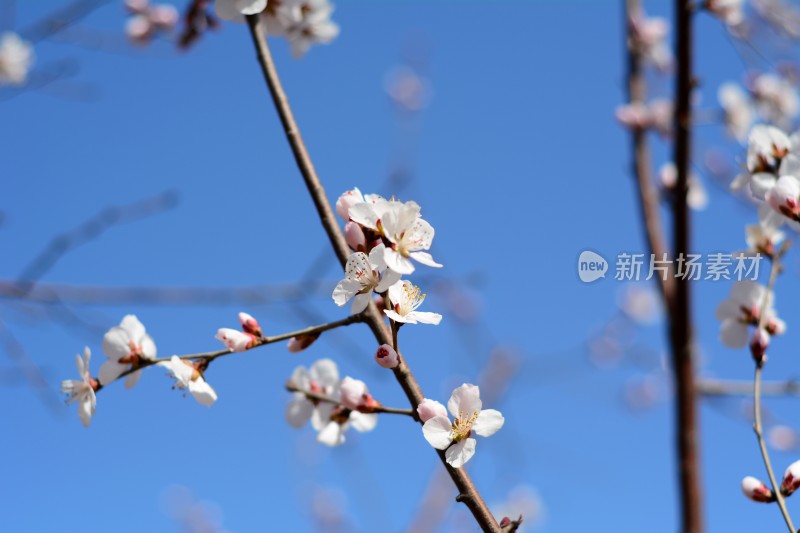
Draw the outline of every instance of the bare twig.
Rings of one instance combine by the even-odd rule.
[[[710,397],[727,396],[750,396],[753,392],[753,385],[752,381],[739,380],[726,380],[705,378],[697,381],[697,389],[699,394]],[[762,396],[800,396],[800,381],[792,380],[785,381],[762,382],[760,392]]]
[[[263,25],[258,15],[248,15],[247,21],[263,74],[296,162],[315,206],[321,222],[341,265],[345,264],[350,253],[320,181],[316,173],[283,89],[268,46]],[[472,513],[480,527],[485,531],[500,532],[500,527],[465,470],[452,468],[445,460],[444,452],[439,450],[438,454],[459,492],[457,500],[465,503]],[[425,397],[405,360],[401,356],[401,363],[394,369],[394,374],[414,410]],[[379,344],[391,344],[391,338],[382,318],[373,302],[363,314],[365,320]]]

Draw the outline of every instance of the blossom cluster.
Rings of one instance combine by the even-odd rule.
[[[149,44],[158,34],[168,32],[174,29],[180,16],[174,6],[167,4],[157,4],[151,5],[148,0],[125,0],[125,7],[131,15],[126,24],[125,32],[129,40],[133,43],[138,45]]]
[[[718,99],[722,108],[724,121],[729,135],[742,142],[746,140],[751,127],[759,118],[767,123],[780,127],[788,127],[800,113],[800,100],[795,84],[785,77],[770,73],[761,73],[749,79],[744,89],[734,82],[723,83],[718,90]]]
[[[221,18],[241,23],[247,15],[261,15],[267,35],[284,37],[289,41],[293,54],[297,57],[304,55],[313,44],[328,44],[339,35],[339,26],[330,19],[335,7],[327,0],[215,0],[216,14]]]

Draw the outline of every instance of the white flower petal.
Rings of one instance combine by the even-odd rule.
[[[406,319],[412,319],[418,323],[427,324],[437,325],[441,322],[442,316],[441,314],[430,312],[425,312],[413,311],[407,315]]]
[[[108,331],[104,336],[102,346],[102,350],[106,356],[115,361],[130,355],[130,339],[128,332],[120,326],[115,326]]]
[[[430,445],[439,450],[444,450],[451,444],[453,435],[451,421],[445,416],[435,416],[427,421],[423,426],[422,431],[425,438]]]
[[[121,364],[113,360],[109,359],[101,365],[98,375],[98,378],[101,384],[107,385],[115,380],[131,366],[127,364]]]
[[[341,425],[335,422],[331,421],[317,434],[317,441],[323,444],[333,447],[342,444],[345,440],[344,431]]]
[[[468,438],[455,444],[446,450],[445,455],[447,462],[454,468],[460,468],[471,459],[475,452],[476,440],[471,438]]]
[[[443,265],[436,262],[429,253],[425,252],[421,252],[413,252],[409,254],[411,258],[418,262],[427,266],[434,267],[442,267]]]
[[[407,323],[416,323],[412,317],[407,317],[399,314],[393,310],[384,310],[384,312],[388,317],[396,322]]]
[[[476,421],[472,424],[472,431],[481,436],[488,437],[497,432],[504,424],[504,417],[499,411],[492,409],[484,409],[486,410],[481,410]]]
[[[352,411],[349,417],[349,421],[353,428],[360,432],[365,432],[373,430],[377,424],[378,418],[378,414],[367,414],[356,411]]]
[[[156,358],[157,354],[157,348],[153,340],[149,335],[145,334],[141,341],[142,355],[147,359],[152,359]]]
[[[351,314],[357,314],[362,312],[366,309],[370,302],[372,298],[371,292],[369,293],[364,293],[356,295],[353,301],[351,308]]]
[[[130,389],[136,385],[139,380],[142,373],[141,369],[131,373],[127,375],[125,381],[124,385],[126,389]]]
[[[414,272],[415,268],[412,262],[408,259],[404,257],[396,251],[390,248],[385,248],[384,260],[388,267],[388,268],[397,273],[403,275],[408,275]]]
[[[306,424],[310,420],[314,407],[310,401],[303,397],[299,398],[296,398],[290,402],[287,406],[285,414],[286,421],[293,427],[300,428]]]
[[[354,280],[344,279],[337,284],[332,294],[332,298],[336,304],[341,307],[357,293],[362,289],[361,284]]]
[[[735,319],[727,319],[722,322],[721,327],[720,337],[723,344],[731,348],[741,348],[747,345],[748,337],[748,327]]]
[[[189,382],[189,390],[197,402],[205,406],[210,407],[217,399],[217,395],[214,389],[201,377]]]
[[[317,380],[318,384],[324,387],[328,387],[339,382],[339,373],[337,365],[333,360],[326,358],[317,360],[311,367],[310,372],[311,379]]]
[[[465,383],[454,390],[448,402],[448,409],[453,417],[460,417],[462,414],[468,416],[480,412],[482,408],[482,404],[479,393],[479,387],[475,385]]]

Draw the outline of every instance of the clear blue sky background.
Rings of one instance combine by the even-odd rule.
[[[615,301],[622,284],[609,278],[587,286],[576,277],[576,256],[587,247],[606,255],[644,251],[628,168],[628,139],[612,117],[623,96],[623,49],[621,1],[541,1],[521,2],[338,2],[335,18],[343,30],[335,42],[294,61],[284,43],[276,40],[273,52],[308,145],[331,199],[352,186],[391,196],[387,178],[401,152],[396,114],[383,91],[383,75],[417,49],[435,92],[413,146],[413,180],[400,197],[417,200],[436,229],[433,256],[446,265],[440,275],[468,287],[481,309],[480,327],[459,327],[446,298],[431,287],[427,309],[445,314],[442,325],[409,327],[401,331],[401,344],[427,395],[445,402],[455,384],[476,381],[495,343],[518,350],[524,363],[498,407],[507,417],[498,435],[481,441],[468,469],[489,502],[502,502],[516,484],[536,486],[547,510],[539,531],[673,532],[678,528],[671,406],[668,397],[643,413],[630,413],[622,399],[626,384],[652,369],[632,358],[607,371],[589,364],[583,341],[617,314]],[[42,90],[30,90],[0,104],[0,211],[0,278],[12,280],[55,234],[77,226],[107,206],[123,205],[172,189],[180,196],[176,209],[115,228],[65,256],[42,281],[77,285],[224,287],[297,283],[327,245],[268,98],[245,27],[227,24],[184,55],[162,42],[141,52],[124,45],[115,53],[46,40],[37,46],[39,76],[66,59],[81,67],[74,75]],[[294,367],[332,356],[344,373],[367,380],[377,399],[390,406],[406,402],[390,375],[372,363],[373,341],[364,327],[353,326],[294,356],[279,345],[217,361],[206,375],[221,399],[209,410],[171,390],[163,371],[151,369],[131,392],[116,384],[101,392],[91,429],[81,427],[73,406],[53,408],[14,374],[12,358],[0,361],[8,377],[0,392],[4,425],[0,489],[3,529],[10,531],[140,532],[176,530],[162,500],[167,487],[180,485],[220,507],[228,531],[316,531],[308,507],[316,486],[344,492],[344,510],[360,531],[403,531],[416,511],[438,461],[416,425],[403,418],[382,417],[373,433],[354,435],[338,450],[317,446],[311,429],[293,430],[282,419],[288,395],[282,387]],[[0,317],[43,371],[54,392],[63,378],[75,378],[74,355],[90,345],[95,373],[102,361],[101,334],[128,313],[138,314],[163,355],[217,349],[216,328],[236,326],[236,311],[247,310],[272,334],[310,325],[291,304],[192,306],[134,305],[72,308],[88,325],[65,325],[54,309],[1,300]],[[782,525],[777,509],[748,502],[740,495],[739,482],[747,474],[765,477],[754,437],[734,401],[701,408],[703,473],[709,531],[774,530]],[[750,378],[749,354],[721,347],[713,310],[730,289],[730,283],[697,283],[695,313],[705,375]],[[712,205],[696,217],[696,249],[702,253],[742,249],[744,228],[756,215],[707,179]],[[741,76],[742,64],[719,24],[701,13],[697,22],[702,108],[714,109],[717,84]],[[788,272],[779,282],[778,308],[790,327],[770,355],[766,378],[794,377],[798,368],[792,352],[800,311],[789,304],[797,289],[797,261],[790,255]],[[329,285],[305,305],[327,320],[346,316],[325,294],[339,278],[333,255],[313,276]],[[120,43],[124,17],[120,4],[112,1],[80,24]],[[742,154],[715,126],[702,126],[694,151],[720,145],[735,166]],[[635,333],[636,352],[661,354],[665,347],[660,323]],[[17,27],[26,27],[54,9],[55,2],[19,2]],[[796,423],[796,400],[768,400],[773,422]],[[444,529],[470,531],[455,503]],[[776,452],[773,461],[780,472],[797,456]],[[649,12],[669,15],[666,2],[652,2]],[[656,146],[658,164],[667,152]]]

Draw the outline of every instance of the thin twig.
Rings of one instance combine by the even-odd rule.
[[[678,459],[682,533],[700,533],[703,529],[703,513],[700,471],[698,417],[694,362],[695,349],[692,327],[691,281],[681,276],[674,278],[674,287],[669,309],[669,323],[672,363],[675,382],[676,422],[676,444]],[[672,203],[674,249],[673,258],[687,257],[691,249],[691,222],[687,199],[689,179],[692,113],[691,99],[695,82],[693,75],[693,35],[692,26],[693,0],[675,0],[677,72],[675,90],[674,143],[674,161],[678,172]]]
[[[696,387],[699,394],[710,397],[725,396],[750,396],[753,392],[753,385],[752,381],[739,380],[728,380],[704,378],[697,381]],[[761,396],[800,396],[800,381],[792,380],[783,381],[762,382],[761,387]]]
[[[256,343],[245,351],[249,351],[256,348],[300,336],[314,334],[319,334],[326,331],[340,327],[363,321],[363,315],[352,315],[344,319],[315,326],[308,327],[303,329],[274,336],[264,336],[258,339]],[[236,352],[226,349],[215,351],[183,355],[177,356],[183,360],[197,360],[204,359],[209,362],[221,357],[227,356],[236,353],[245,353],[243,352]],[[173,356],[150,359],[143,359],[141,363],[122,373],[117,379],[121,379],[129,374],[159,363],[170,361]],[[98,391],[109,384],[100,384],[96,391]]]
[[[756,360],[753,388],[754,414],[754,423],[753,428],[757,438],[761,454],[768,474],[772,489],[784,520],[791,533],[797,533],[792,521],[785,503],[785,499],[776,480],[764,438],[761,416],[761,377],[763,365],[766,360],[766,353],[760,359]],[[767,310],[771,304],[770,299],[777,277],[781,269],[781,263],[782,253],[778,252],[772,260],[770,275],[768,283],[759,312],[759,318],[756,331],[762,330],[766,325]]]
[[[290,381],[285,386],[289,392],[295,392],[304,394],[307,399],[313,401],[329,403],[336,405],[344,406],[340,400],[330,397],[326,395],[305,390],[298,387]],[[408,416],[416,419],[415,413],[409,409],[405,409],[395,408],[378,405],[361,412],[370,414],[374,413],[395,414]]]
[[[317,211],[321,223],[342,266],[346,263],[350,252],[321,183],[316,173],[283,89],[267,43],[265,31],[259,15],[247,15],[247,22],[257,53],[257,58],[296,162]],[[456,469],[447,464],[443,451],[438,451],[439,456],[459,492],[457,500],[465,503],[472,513],[476,521],[483,530],[497,533],[501,531],[500,527],[464,468]],[[414,410],[425,397],[405,360],[401,356],[400,363],[394,370],[394,374]],[[378,344],[390,344],[392,339],[375,304],[372,301],[363,315]]]

